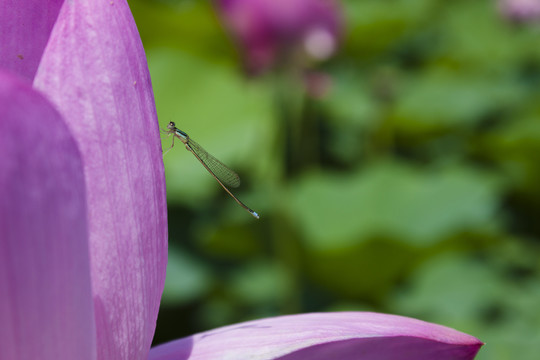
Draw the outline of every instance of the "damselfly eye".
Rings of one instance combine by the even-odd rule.
[[[170,122],[167,127],[172,130],[173,129],[176,127],[174,122]]]

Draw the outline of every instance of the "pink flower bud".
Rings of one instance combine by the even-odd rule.
[[[259,74],[271,69],[291,66],[302,67],[310,61],[318,61],[327,59],[336,51],[343,26],[338,4],[332,0],[218,0],[218,7],[225,25],[230,32],[240,51],[247,71],[251,74]]]

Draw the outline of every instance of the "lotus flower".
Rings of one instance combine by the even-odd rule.
[[[3,110],[2,121],[13,131],[1,134],[11,141],[1,146],[9,146],[2,155],[2,176],[10,176],[2,184],[2,191],[11,197],[2,196],[2,219],[11,219],[2,226],[2,264],[0,298],[2,318],[1,324],[4,343],[0,344],[0,352],[8,351],[5,359],[93,359],[146,359],[153,336],[165,275],[167,251],[167,229],[164,172],[158,124],[148,69],[140,38],[126,1],[74,1],[24,1],[16,6],[10,1],[2,1],[0,7],[1,39],[17,39],[2,44],[2,66],[33,82],[33,88],[5,76],[4,104],[18,103]],[[43,99],[36,89],[43,93],[47,100]]]
[[[509,19],[515,21],[523,21],[540,20],[540,0],[499,0],[499,8],[502,14]]]
[[[39,360],[228,359],[357,359],[362,353],[362,359],[472,359],[482,343],[473,337],[441,326],[396,316],[366,313],[336,313],[299,315],[258,320],[214,330],[150,349],[165,275],[167,232],[164,173],[156,114],[145,56],[132,16],[125,1],[22,1],[15,10],[7,0],[0,2],[0,33],[3,39],[16,39],[25,45],[10,41],[0,43],[0,274],[0,360]],[[32,33],[25,28],[35,20]]]
[[[247,71],[252,74],[257,75],[274,68],[290,66],[302,66],[306,61],[327,59],[335,52],[341,34],[342,22],[337,3],[333,0],[217,0],[218,10],[225,25],[230,32],[242,54]]]

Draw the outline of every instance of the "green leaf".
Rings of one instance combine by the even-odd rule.
[[[518,83],[506,78],[480,76],[446,70],[441,68],[428,71],[405,82],[393,112],[393,116],[399,128],[405,132],[420,132],[449,129],[474,125],[493,112],[500,111],[513,105],[519,101],[524,93]]]
[[[313,174],[305,177],[292,188],[288,195],[290,216],[296,219],[308,245],[314,249],[337,249],[350,246],[374,237],[382,236],[389,237],[417,246],[428,246],[441,241],[454,234],[462,231],[484,227],[491,222],[498,205],[497,201],[500,185],[494,178],[479,171],[462,167],[453,167],[437,170],[415,168],[398,163],[387,162],[370,167],[349,177],[334,175]]]
[[[210,289],[213,282],[208,268],[201,262],[182,250],[173,247],[169,247],[167,270],[167,274],[165,282],[165,286],[162,298],[162,304],[166,305],[175,306],[191,301],[193,301],[205,295]]]
[[[229,290],[234,294],[236,298],[248,304],[255,305],[274,304],[284,299],[290,286],[290,277],[286,270],[281,266],[275,263],[259,262],[255,262],[237,271],[231,282],[231,286]]]

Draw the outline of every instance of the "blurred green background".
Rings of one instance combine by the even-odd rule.
[[[245,78],[233,43],[224,31],[209,0],[129,0],[146,50],[162,128],[171,120],[209,151],[240,174],[243,185],[234,193],[262,216],[258,221],[238,206],[180,143],[165,157],[169,211],[169,266],[154,344],[220,326],[250,319],[292,313],[345,310],[375,311],[409,316],[449,326],[473,335],[486,342],[477,359],[538,359],[540,344],[540,24],[511,24],[499,16],[495,0],[343,0],[347,28],[339,54],[317,68],[332,79],[328,95],[317,100],[304,95],[291,79]],[[171,138],[163,138],[163,149],[169,147]]]

